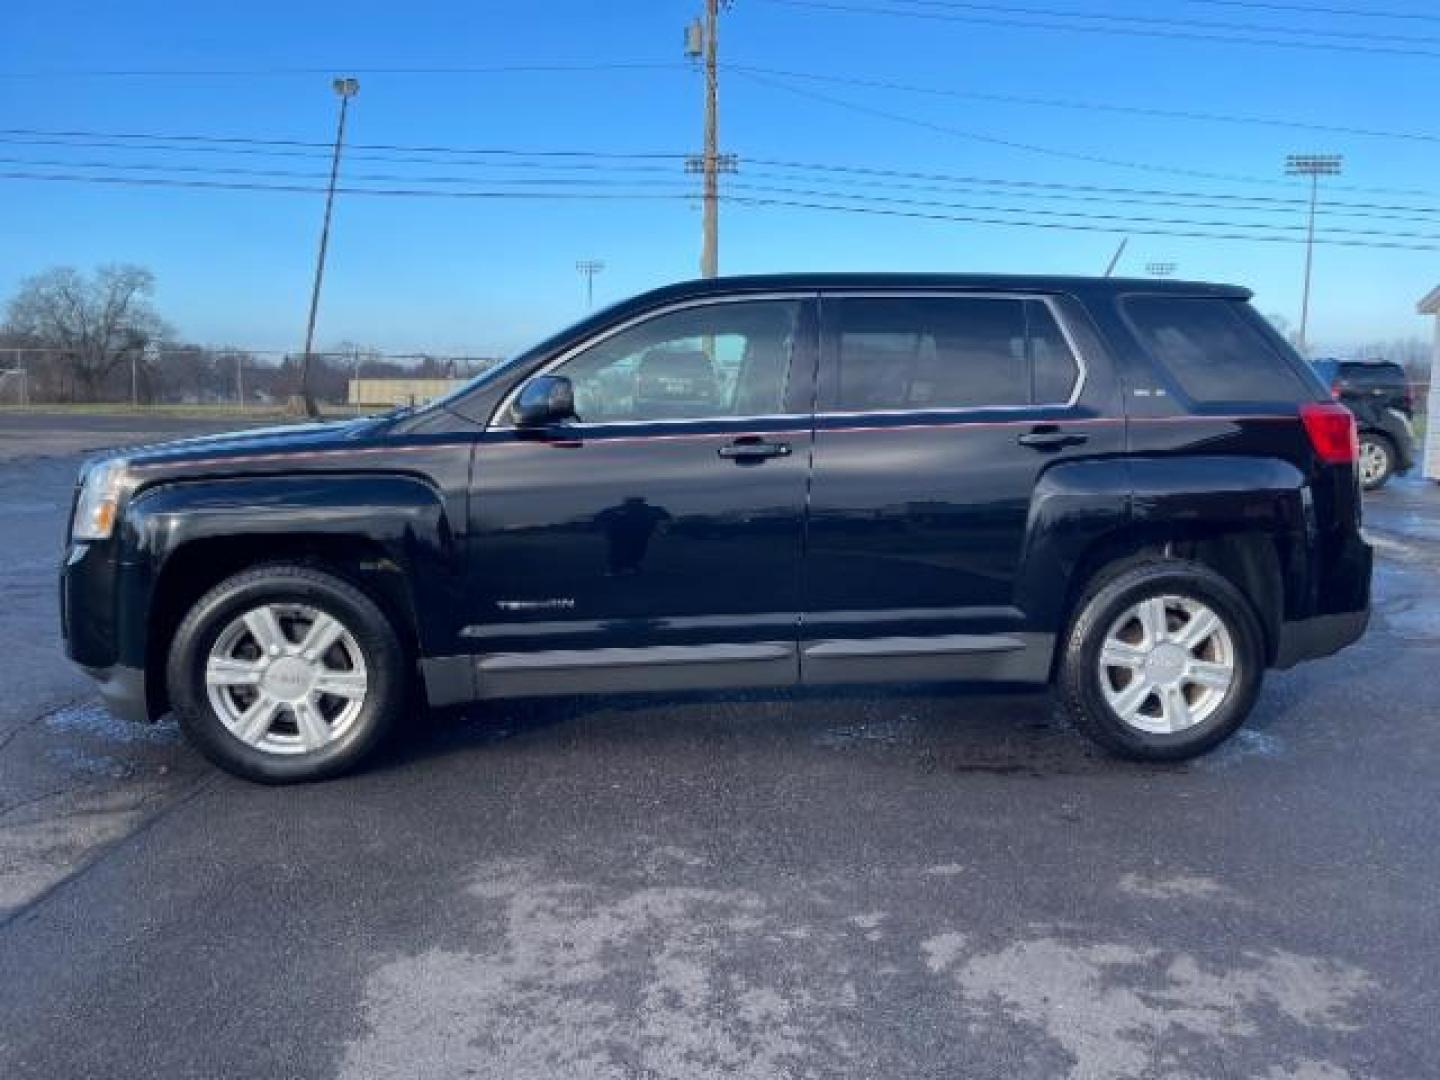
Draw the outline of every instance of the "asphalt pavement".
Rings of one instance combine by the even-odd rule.
[[[52,580],[76,456],[72,434],[17,457],[0,415],[0,686],[0,1077],[494,1077],[498,1078],[1117,1077],[1402,1080],[1438,1075],[1440,851],[1440,487],[1406,480],[1366,501],[1378,561],[1375,620],[1365,640],[1339,656],[1269,676],[1251,724],[1219,752],[1180,767],[1137,766],[1108,759],[1059,722],[1044,695],[944,695],[916,689],[800,697],[778,694],[568,700],[495,706],[416,721],[401,745],[363,774],[318,786],[262,789],[211,771],[165,725],[135,729],[111,721],[59,656]]]

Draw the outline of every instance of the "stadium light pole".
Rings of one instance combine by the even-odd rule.
[[[359,81],[351,76],[332,80],[332,87],[340,100],[338,119],[319,247],[308,316],[301,372],[302,395],[307,416],[316,417],[319,411],[314,399],[312,380],[312,359],[313,337],[327,252],[334,197],[341,157],[348,103],[359,91]]]
[[[1153,261],[1146,263],[1145,269],[1147,274],[1153,277],[1162,278],[1173,276],[1177,268],[1177,264],[1172,261]]]
[[[1302,298],[1302,308],[1298,339],[1299,350],[1303,353],[1308,350],[1308,318],[1312,271],[1314,236],[1318,190],[1318,181],[1321,176],[1333,176],[1341,174],[1344,156],[1336,154],[1292,154],[1287,156],[1285,170],[1286,176],[1302,176],[1310,178],[1310,192]]]
[[[606,268],[603,260],[578,260],[575,265],[578,272],[585,277],[586,285],[586,298],[587,310],[593,309],[593,287],[594,277]]]

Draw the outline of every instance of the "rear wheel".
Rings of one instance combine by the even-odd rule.
[[[1394,450],[1389,440],[1384,436],[1371,433],[1361,433],[1359,441],[1358,466],[1361,484],[1364,490],[1377,490],[1386,484],[1394,472],[1395,460]]]
[[[273,783],[313,780],[337,775],[357,765],[391,729],[406,700],[406,670],[399,640],[386,616],[367,595],[336,576],[304,566],[277,565],[256,568],[230,577],[202,597],[181,624],[172,643],[168,668],[169,692],[183,730],[196,747],[221,768],[249,779]]]
[[[1106,579],[1083,598],[1064,647],[1059,682],[1064,705],[1077,727],[1106,748],[1127,757],[1149,760],[1179,760],[1200,754],[1220,743],[1244,722],[1258,693],[1265,662],[1262,634],[1250,605],[1228,580],[1203,566],[1179,560],[1158,560],[1137,564]]]

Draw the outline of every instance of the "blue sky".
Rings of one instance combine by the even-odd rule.
[[[1062,213],[1192,219],[1288,236],[1304,210],[1286,201],[1304,193],[1280,178],[1286,152],[1345,153],[1346,174],[1326,187],[1357,216],[1320,216],[1324,226],[1440,236],[1440,11],[1422,0],[1386,0],[1383,11],[1429,18],[1369,18],[1199,0],[1021,0],[952,5],[948,0],[736,0],[722,21],[721,147],[741,157],[730,194],[944,215],[1078,223]],[[0,50],[0,171],[317,186],[328,163],[322,154],[138,148],[115,134],[161,133],[322,142],[333,135],[335,104],[328,75],[360,71],[348,141],[375,145],[679,155],[699,148],[701,79],[681,58],[681,31],[701,0],[618,3],[275,3],[257,0],[241,5],[11,0]],[[353,151],[343,170],[353,186],[456,191],[567,191],[605,199],[340,197],[317,338],[321,345],[346,339],[393,351],[509,352],[582,313],[577,258],[603,258],[597,302],[696,274],[701,221],[694,181],[673,158],[532,158]],[[144,263],[158,274],[160,309],[186,339],[282,350],[300,347],[322,195],[0,179],[0,299],[26,275],[55,264]],[[1141,275],[1149,261],[1175,262],[1183,277],[1237,281],[1255,289],[1260,309],[1297,321],[1303,249],[1297,244],[1144,235],[1094,220],[1095,233],[729,203],[722,207],[721,272],[821,269],[1100,272],[1123,235],[1132,235],[1119,271]],[[1310,338],[1335,347],[1427,332],[1413,305],[1440,280],[1440,252],[1318,246]],[[916,85],[961,93],[1248,116],[1430,136],[1400,139],[1045,106],[765,75],[742,67]],[[977,178],[984,184],[907,179],[903,189],[866,174],[760,165],[765,160]],[[1152,36],[1017,27],[1010,22],[1075,23],[1015,8],[1118,17],[1083,25],[1157,32]],[[1198,33],[1344,43],[1347,51],[1269,47],[1163,35]],[[450,73],[375,70],[548,64],[560,70]],[[14,130],[106,132],[47,146]],[[1287,0],[1293,7],[1378,9],[1359,0]],[[96,69],[250,73],[97,77]],[[1081,188],[1185,193],[1136,206],[1133,196]],[[654,65],[613,71],[582,67],[612,61]],[[853,202],[855,195],[948,205]],[[1181,26],[1183,20],[1230,24],[1224,31]],[[638,192],[667,196],[646,201],[607,197]],[[302,173],[288,178],[222,170]],[[901,9],[937,17],[870,14]]]

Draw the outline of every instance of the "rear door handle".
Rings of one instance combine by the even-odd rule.
[[[1042,428],[1018,436],[1017,441],[1020,445],[1045,450],[1052,450],[1082,444],[1088,441],[1088,435],[1077,432],[1068,432],[1053,428]]]
[[[756,460],[788,456],[791,452],[790,444],[783,442],[770,442],[758,436],[742,436],[730,443],[719,448],[717,452],[720,457],[739,461]]]

